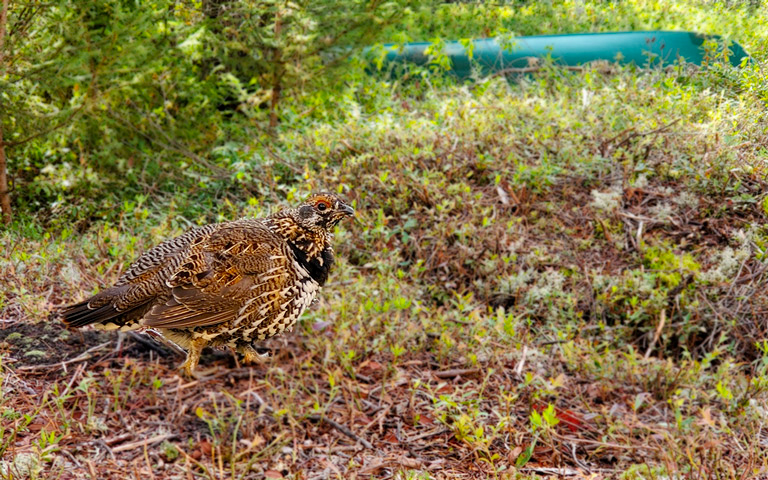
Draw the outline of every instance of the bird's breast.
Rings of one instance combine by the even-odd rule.
[[[320,253],[314,256],[309,256],[307,252],[292,242],[288,242],[294,257],[294,265],[300,273],[302,275],[306,274],[310,277],[320,286],[324,285],[328,278],[330,270],[334,262],[333,249],[329,246],[320,251]]]

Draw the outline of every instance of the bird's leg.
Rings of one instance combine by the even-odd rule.
[[[239,346],[238,351],[243,354],[243,362],[247,364],[252,363],[258,362],[265,358],[270,356],[271,352],[269,349],[258,349],[250,345]],[[264,351],[266,350],[266,354]]]
[[[186,355],[187,353],[182,347],[175,342],[166,337],[160,332],[152,328],[146,328],[142,332],[150,337],[154,340],[164,345],[176,353],[180,355]],[[137,335],[133,331],[134,335]]]
[[[180,367],[187,376],[192,377],[196,377],[195,372],[194,372],[198,364],[202,350],[208,342],[205,338],[197,338],[190,341],[185,362]]]

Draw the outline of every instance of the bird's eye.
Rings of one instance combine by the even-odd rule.
[[[329,207],[328,203],[324,202],[325,201],[321,201],[316,204],[317,211],[318,210],[322,212],[328,209]]]

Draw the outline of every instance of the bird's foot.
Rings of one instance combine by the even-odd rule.
[[[181,371],[188,377],[195,378],[200,378],[199,374],[196,373],[195,370],[198,364],[202,350],[208,341],[201,339],[196,339],[191,342],[185,362],[180,367]]]
[[[200,380],[210,376],[217,372],[218,368],[214,367],[204,370],[196,369],[196,366],[187,365],[187,362],[186,362],[180,366],[179,369],[184,376],[188,378],[196,380]]]
[[[257,348],[249,346],[242,349],[241,351],[243,354],[243,363],[249,364],[259,362],[266,358],[272,356],[272,350],[268,348],[262,347]]]
[[[178,368],[185,377],[195,379],[199,378],[199,373],[195,372],[195,365],[191,364],[188,359]]]

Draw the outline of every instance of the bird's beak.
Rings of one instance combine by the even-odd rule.
[[[355,216],[355,212],[353,208],[349,205],[343,204],[340,210],[340,213],[353,217]]]

